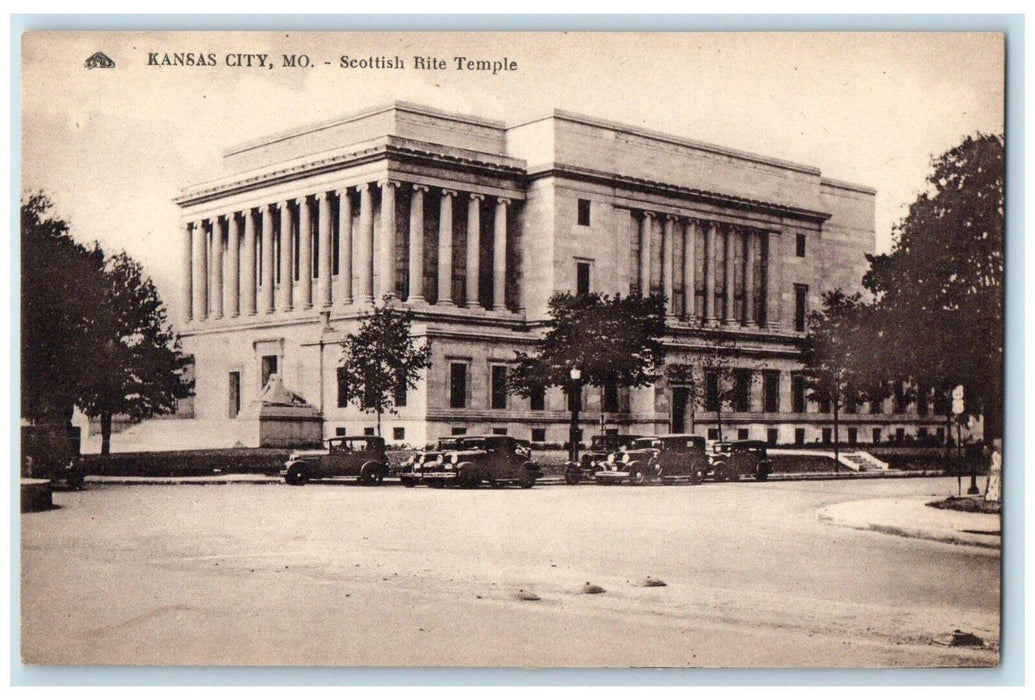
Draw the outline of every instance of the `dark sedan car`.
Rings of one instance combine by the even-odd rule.
[[[380,484],[389,472],[389,464],[385,449],[385,442],[383,438],[374,436],[342,436],[328,439],[324,449],[312,450],[299,450],[292,453],[280,473],[287,484],[300,485],[312,480],[334,477],[357,477],[361,483],[368,485]]]
[[[628,435],[607,434],[592,436],[589,448],[581,454],[577,464],[570,462],[566,463],[565,480],[567,484],[577,484],[584,480],[593,479],[598,469],[598,463],[605,461],[610,454],[640,438],[640,435]]]
[[[671,483],[678,480],[687,480],[691,483],[700,483],[708,473],[709,465],[705,438],[695,435],[677,434],[673,435],[638,438],[626,447],[611,454],[605,462],[600,463],[595,478],[598,484],[606,485],[624,482],[640,485],[652,480],[659,480],[663,483]]]
[[[715,481],[737,481],[743,476],[750,476],[759,481],[765,481],[773,469],[766,450],[767,445],[764,441],[750,440],[736,441],[715,443],[712,447],[714,453],[711,457],[713,474]]]
[[[541,475],[541,469],[531,460],[531,451],[529,442],[507,436],[495,435],[479,436],[461,436],[446,438],[440,441],[436,449],[425,451],[413,457],[399,474],[400,479],[407,487],[421,482],[433,487],[455,485],[464,488],[473,488],[484,482],[496,488],[512,483],[523,488],[531,488]]]

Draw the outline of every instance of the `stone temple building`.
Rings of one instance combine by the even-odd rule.
[[[805,396],[797,350],[807,316],[826,289],[858,287],[874,245],[874,189],[823,177],[817,168],[562,111],[513,125],[399,102],[231,147],[224,155],[225,177],[186,188],[176,201],[182,210],[183,347],[195,360],[193,419],[244,445],[257,444],[258,398],[273,376],[294,401],[307,405],[307,419],[317,437],[372,432],[376,418],[337,390],[340,340],[374,301],[389,295],[415,313],[414,335],[431,346],[433,364],[418,389],[398,392],[398,415],[385,415],[382,433],[391,441],[417,445],[448,434],[501,432],[534,442],[563,443],[568,439],[567,397],[558,389],[530,399],[507,394],[504,384],[516,350],[529,350],[555,291],[638,294],[649,289],[669,298],[668,364],[698,366],[708,346],[700,327],[721,328],[737,348],[736,398],[722,410],[723,437],[760,439],[782,444],[812,443],[830,436],[831,416]],[[716,438],[716,414],[692,401],[687,388],[663,378],[650,388],[586,388],[583,398],[583,430],[641,433],[694,432]],[[840,439],[860,443],[939,433],[944,419],[893,399],[880,406],[847,407]]]

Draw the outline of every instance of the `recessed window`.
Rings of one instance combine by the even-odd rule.
[[[806,413],[806,390],[805,377],[797,373],[793,373],[791,379],[791,394],[792,412],[797,413]]]
[[[407,393],[408,387],[404,376],[400,375],[394,388],[393,395],[393,402],[396,407],[405,407],[407,404]]]
[[[364,436],[374,436],[375,434],[375,428],[373,427],[364,427],[363,432]]]
[[[229,373],[228,384],[228,399],[229,409],[228,414],[230,419],[236,419],[241,409],[241,372],[235,371]]]
[[[507,389],[506,385],[507,375],[507,368],[503,365],[491,365],[491,401],[490,405],[492,409],[502,410],[507,408]]]
[[[797,234],[796,239],[796,257],[806,257],[806,236],[803,234]]]
[[[466,427],[451,427],[450,435],[457,436],[466,435],[467,431]]]
[[[400,441],[405,439],[405,427],[393,427],[393,440]]]
[[[619,411],[619,394],[617,384],[611,383],[605,385],[603,389],[602,406],[603,411],[613,413]]]
[[[546,441],[546,430],[541,428],[533,428],[531,431],[531,442],[539,442],[541,443]]]
[[[880,443],[881,439],[881,428],[872,428],[872,443],[876,444]]]
[[[578,225],[583,226],[589,226],[591,222],[591,207],[590,200],[584,199],[578,199]]]
[[[749,437],[749,429],[742,428],[737,430],[738,440],[747,440]]]
[[[794,435],[794,441],[796,445],[804,445],[805,441],[805,428],[795,428]]]
[[[507,429],[505,428],[493,428],[492,430],[492,434],[495,435],[506,435],[507,433]]]
[[[797,284],[794,285],[795,297],[795,330],[803,333],[806,329],[807,301],[808,286]]]
[[[719,397],[719,379],[718,372],[714,370],[706,370],[705,375],[705,411],[716,411],[720,410]]]
[[[539,410],[537,411],[545,410],[545,391],[543,388],[539,388],[531,393],[530,400],[530,410]]]
[[[779,370],[765,370],[763,373],[763,408],[766,413],[775,413],[779,412]]]
[[[712,441],[719,440],[719,430],[716,428],[709,428],[707,431],[707,439]]]
[[[467,404],[467,363],[457,362],[450,363],[450,382],[449,386],[450,396],[450,408],[465,408]]]
[[[769,428],[771,429],[767,429],[767,444],[774,446],[778,443],[778,429],[774,428]]]
[[[576,295],[584,295],[590,293],[590,280],[591,266],[589,262],[576,262]]]
[[[346,436],[347,434],[347,429],[346,427],[342,427],[338,426],[340,427],[335,427],[335,436]]]
[[[278,357],[275,355],[264,355],[261,359],[261,385],[263,389],[267,384],[271,375],[276,374],[278,370]]]

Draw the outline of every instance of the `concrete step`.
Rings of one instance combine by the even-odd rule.
[[[235,447],[238,442],[238,425],[232,421],[220,421],[193,419],[162,418],[143,421],[117,434],[113,434],[111,440],[111,452],[116,453],[150,451],[158,452],[201,449],[214,449]],[[84,454],[99,454],[101,445],[101,435],[83,437],[81,449]]]

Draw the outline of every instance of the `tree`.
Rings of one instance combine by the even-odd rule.
[[[517,365],[508,377],[508,388],[513,393],[527,397],[551,387],[562,387],[569,396],[572,410],[572,445],[575,445],[582,388],[587,385],[603,388],[608,386],[627,387],[645,386],[656,380],[655,372],[664,360],[664,351],[660,339],[665,331],[665,312],[664,297],[658,295],[621,297],[592,293],[575,296],[569,293],[556,293],[549,299],[548,310],[550,318],[545,324],[546,332],[532,353],[517,352]],[[572,370],[577,370],[578,377],[572,376]]]
[[[151,279],[145,275],[141,266],[123,251],[106,259],[103,271],[104,293],[97,305],[87,335],[89,339],[86,350],[90,371],[83,377],[76,402],[87,416],[100,418],[102,443],[101,454],[110,454],[112,418],[114,414],[125,414],[135,421],[173,412],[177,401],[192,395],[193,383],[184,378],[191,360],[180,351],[179,340],[167,320],[166,309]]]
[[[411,334],[412,312],[392,306],[391,297],[386,296],[380,306],[375,306],[371,312],[363,316],[358,331],[343,338],[341,345],[343,350],[338,373],[339,390],[346,396],[358,397],[363,412],[374,412],[377,417],[377,434],[381,435],[381,418],[386,411],[395,414],[397,389],[416,388],[422,371],[431,367],[431,350],[429,345],[417,346]]]
[[[875,298],[873,319],[882,342],[876,348],[887,365],[919,386],[937,387],[966,386],[967,413],[983,415],[986,440],[1002,435],[1003,303],[1004,137],[980,134],[966,137],[963,142],[932,161],[933,172],[927,177],[928,189],[911,205],[907,216],[896,227],[896,241],[890,255],[868,256],[871,266],[863,281]]]
[[[864,305],[860,293],[849,295],[838,289],[824,293],[822,309],[809,313],[807,332],[803,342],[802,357],[806,385],[810,399],[830,404],[832,410],[835,465],[839,463],[839,429],[840,411],[846,402],[858,403],[863,397],[861,377],[867,376],[869,368],[867,358],[871,356],[871,349],[865,341],[861,330]]]
[[[94,354],[90,347],[97,306],[103,297],[103,252],[96,248],[87,248],[71,239],[68,222],[51,216],[52,203],[45,193],[40,192],[22,197],[21,209],[21,415],[30,422],[55,421],[67,424],[70,419],[84,379],[97,369],[89,364]]]

